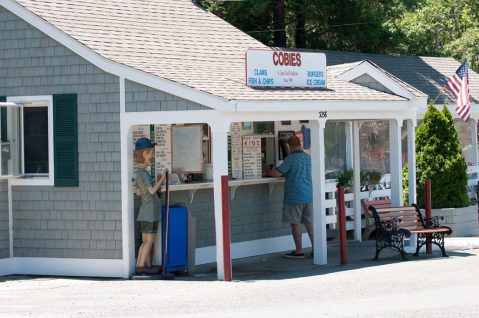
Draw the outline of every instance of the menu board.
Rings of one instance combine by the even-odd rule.
[[[144,137],[149,138],[150,138],[150,125],[136,125],[138,126],[134,126],[132,130],[133,138],[133,143],[134,143],[139,139]]]
[[[230,128],[231,130],[230,134],[231,138],[231,169],[232,175],[231,173],[232,178],[239,179],[243,179],[242,144],[242,130],[241,123],[232,123]]]
[[[157,174],[161,174],[166,167],[171,171],[172,162],[171,155],[171,125],[155,125],[155,141],[157,144],[155,147],[155,165],[156,169],[155,170]]]
[[[262,170],[261,147],[261,136],[243,136],[242,140],[243,164],[243,171],[244,179],[261,178],[262,176]]]
[[[149,139],[151,138],[150,129],[150,125],[137,125],[132,128],[133,150],[134,149],[134,145],[138,139],[145,137]],[[133,164],[134,168],[138,167],[137,163],[133,159]],[[150,173],[151,172],[150,167],[146,167],[145,169]]]

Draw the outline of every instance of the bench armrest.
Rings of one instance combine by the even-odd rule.
[[[439,222],[439,220],[443,220],[445,218],[442,216],[436,216],[429,218],[425,218],[425,228],[440,228],[441,226]]]

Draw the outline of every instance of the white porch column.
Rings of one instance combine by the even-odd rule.
[[[122,241],[123,263],[123,277],[127,279],[134,270],[135,266],[134,221],[133,210],[134,212],[133,189],[133,185],[132,181],[133,177],[133,154],[132,133],[126,125],[122,123],[121,128],[121,186],[122,208]]]
[[[355,241],[362,241],[361,224],[361,201],[360,168],[360,121],[354,121],[353,124],[352,134],[353,138],[353,178],[354,200],[355,222]]]
[[[219,280],[224,280],[223,239],[222,199],[221,176],[224,175],[228,175],[228,138],[229,124],[211,124],[212,142],[213,181],[214,191],[214,202],[215,222],[216,246],[217,276]]]
[[[408,119],[407,122],[407,135],[408,157],[408,178],[409,182],[408,187],[409,195],[408,200],[409,198],[409,205],[413,203],[417,203],[416,194],[416,162],[415,143],[416,138],[415,133],[416,123],[416,119]]]
[[[353,126],[352,122],[346,122],[345,125],[346,146],[346,169],[352,169],[353,167],[353,153],[354,155],[353,146]]]
[[[470,117],[471,125],[471,157],[473,167],[478,165],[478,151],[477,144],[478,146],[477,139],[477,119],[471,118]]]
[[[401,135],[402,119],[394,119],[389,121],[390,148],[390,160],[391,182],[391,202],[392,206],[400,206],[402,199],[402,164]]]
[[[323,265],[327,264],[327,247],[326,224],[325,191],[325,158],[324,135],[325,121],[319,120],[311,124],[311,151],[313,198],[314,224],[314,259],[313,263],[319,265]]]

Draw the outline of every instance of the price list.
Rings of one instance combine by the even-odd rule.
[[[171,173],[171,167],[172,163],[171,156],[171,125],[155,125],[155,141],[157,145],[155,147],[155,169],[158,175],[167,167]]]
[[[137,140],[141,138],[145,137],[150,139],[150,125],[138,125],[133,127],[132,132],[133,144],[133,148],[134,150],[134,145]],[[134,159],[133,162],[134,168],[138,167]],[[145,169],[150,173],[150,167],[146,167]]]
[[[242,150],[242,140],[241,136],[242,132],[241,123],[231,123],[231,134],[230,132],[231,139],[231,152],[232,178],[239,179],[243,179],[243,173]]]
[[[243,150],[243,173],[245,179],[258,178],[262,177],[262,170],[261,147],[261,136],[243,136],[242,140]]]

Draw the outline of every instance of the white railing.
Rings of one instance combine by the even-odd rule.
[[[475,166],[469,166],[466,171],[468,176],[468,181],[467,185],[468,191],[468,195],[469,199],[477,200],[477,192],[476,194],[477,187],[479,180],[479,166],[477,165]]]
[[[328,179],[326,182],[326,206],[327,210],[326,223],[333,229],[337,229],[337,210],[336,187],[337,183],[335,179]],[[390,183],[390,175],[388,174],[383,176],[379,184],[374,187],[372,191],[362,191],[360,195],[361,201],[365,199],[372,200],[383,199],[390,198],[391,194]],[[478,199],[476,191],[479,180],[479,165],[477,166],[470,166],[467,168],[468,180],[468,193],[469,199],[477,200]],[[354,193],[345,193],[345,201],[347,222],[346,223],[346,230],[355,230],[355,222]],[[362,228],[365,228],[365,221],[363,208],[361,206]]]
[[[337,183],[335,179],[326,180],[326,206],[327,210],[326,220],[326,224],[330,225],[330,228],[335,229],[337,228],[337,204],[336,191]],[[366,199],[372,200],[379,199],[390,198],[391,194],[390,185],[390,175],[388,174],[383,176],[379,184],[375,186],[371,191],[362,191],[360,196],[361,200]],[[345,193],[346,219],[347,217],[346,228],[348,230],[355,230],[355,222],[354,193]],[[362,218],[362,228],[365,228],[365,218]],[[365,214],[361,206],[361,215]]]

